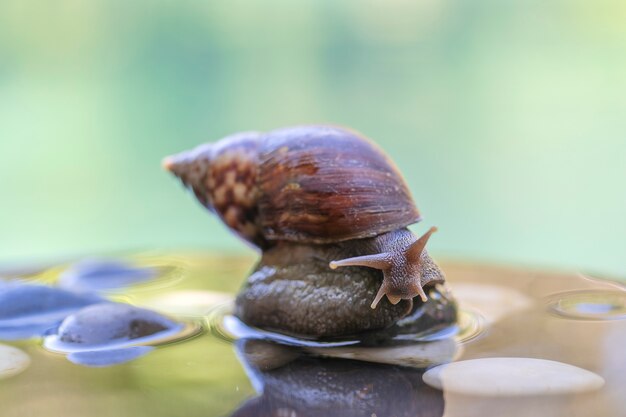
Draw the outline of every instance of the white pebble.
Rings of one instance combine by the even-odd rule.
[[[596,390],[604,386],[604,378],[594,373],[568,364],[548,360],[529,358],[486,358],[482,359],[466,360],[435,367],[427,371],[423,376],[424,382],[432,387],[459,394],[496,397],[510,396],[554,395],[558,394],[579,393]]]
[[[14,347],[0,344],[0,379],[7,378],[18,374],[24,371],[31,363],[30,357],[23,351]]]

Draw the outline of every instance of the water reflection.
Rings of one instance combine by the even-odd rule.
[[[309,347],[303,348],[308,352],[322,357],[352,359],[366,362],[425,368],[436,365],[449,362],[461,355],[462,348],[453,337],[433,341],[405,343],[397,342],[378,347],[368,346],[317,347]]]
[[[418,369],[354,361],[345,359],[323,359],[305,355],[298,348],[281,346],[258,340],[240,340],[237,344],[238,353],[260,396],[244,402],[230,417],[259,416],[296,416],[300,415],[329,417],[336,416],[346,417],[429,416],[442,416],[444,409],[443,395],[441,391],[431,388],[422,382],[422,371]]]
[[[613,320],[626,319],[626,291],[617,291],[596,290],[592,291],[574,291],[555,294],[547,299],[549,310],[553,313],[568,318],[586,320]]]
[[[113,295],[124,295],[130,287],[135,291],[149,291],[154,292],[174,285],[182,279],[186,266],[175,257],[153,256],[149,254],[142,254],[130,257],[116,258],[86,258],[78,261],[61,270],[50,270],[56,272],[52,278],[53,282],[60,287],[78,291],[85,291]]]
[[[106,367],[120,364],[132,361],[154,350],[154,347],[150,346],[133,346],[124,348],[97,350],[93,351],[88,350],[84,351],[72,352],[67,355],[67,359],[72,363],[89,367]]]
[[[102,290],[127,287],[127,286],[147,281],[157,276],[157,270],[152,267],[143,267],[135,266],[123,261],[110,259],[84,259],[72,265],[61,274],[58,281],[59,285],[63,288],[68,288],[77,290],[90,291]]]

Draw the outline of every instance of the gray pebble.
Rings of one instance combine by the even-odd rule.
[[[130,305],[118,303],[102,303],[87,307],[66,318],[59,328],[58,333],[59,342],[93,346],[126,341],[145,337],[159,333],[180,328],[180,324],[162,315],[152,311],[135,307]]]

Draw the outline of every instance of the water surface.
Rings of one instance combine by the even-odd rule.
[[[87,353],[75,360],[61,352],[45,349],[41,338],[0,341],[1,352],[9,352],[14,362],[5,374],[0,373],[0,401],[3,417],[44,416],[208,416],[302,415],[315,416],[481,416],[490,415],[611,416],[626,415],[626,363],[623,352],[626,345],[626,292],[621,284],[569,273],[546,273],[538,271],[450,262],[441,263],[448,276],[449,288],[458,300],[461,310],[457,327],[421,339],[420,343],[399,341],[389,347],[366,348],[354,343],[325,344],[299,343],[250,329],[228,314],[233,297],[253,263],[253,259],[189,253],[185,254],[139,254],[126,257],[126,263],[156,271],[152,280],[131,281],[126,289],[97,285],[100,297],[156,310],[199,330],[153,343],[148,342],[121,353],[122,363],[104,367],[99,354]],[[426,384],[422,378],[425,369],[444,362],[493,358],[524,358],[554,361],[587,371],[595,378],[590,385],[552,392],[515,386],[515,374],[506,380],[509,392],[498,391],[498,381],[484,382],[480,396],[464,390],[463,386],[439,389]],[[69,265],[60,265],[19,278],[23,281],[54,285]],[[467,378],[467,386],[472,386],[472,377]]]

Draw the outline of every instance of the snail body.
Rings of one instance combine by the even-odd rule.
[[[290,251],[303,254],[296,262],[321,274],[351,275],[374,274],[379,280],[382,271],[382,282],[371,296],[371,308],[375,309],[385,295],[393,306],[404,300],[411,301],[418,295],[424,303],[427,298],[424,286],[443,281],[443,275],[427,254],[424,248],[435,227],[418,239],[405,227],[422,219],[405,182],[393,163],[378,146],[358,133],[343,128],[326,126],[300,126],[263,133],[246,132],[229,136],[213,144],[205,144],[186,152],[166,158],[163,163],[164,167],[178,177],[205,207],[219,216],[227,226],[239,236],[261,250],[264,254],[259,267],[269,262],[275,267],[288,263]],[[315,286],[315,275],[300,270]],[[350,266],[343,272],[332,270]],[[273,253],[280,254],[275,262]]]

